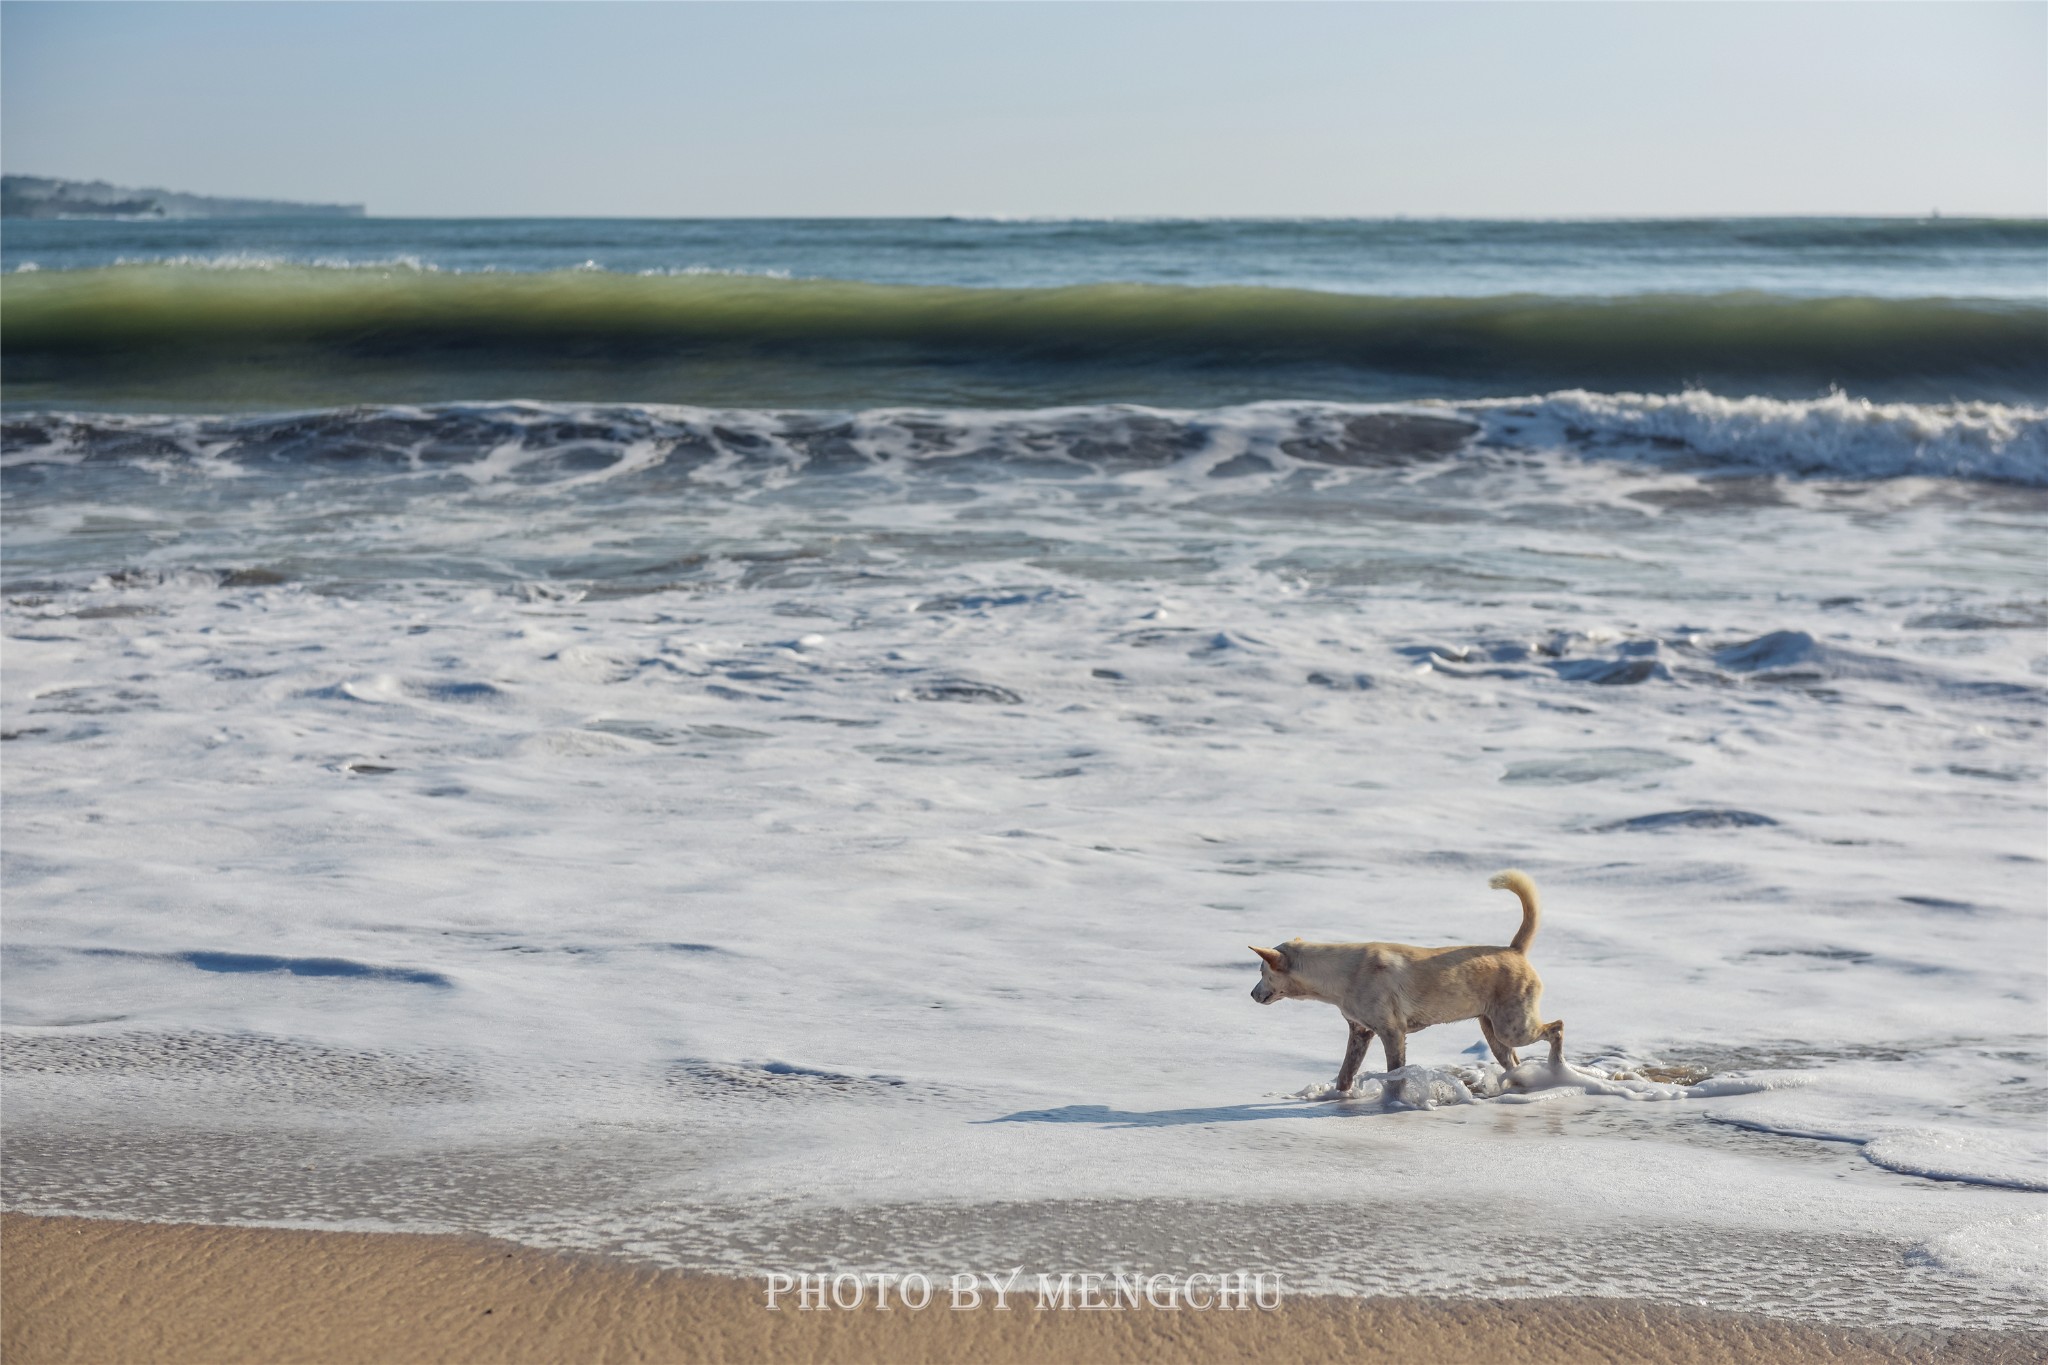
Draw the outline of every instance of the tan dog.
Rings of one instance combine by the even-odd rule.
[[[1251,948],[1262,960],[1261,980],[1250,994],[1261,1005],[1283,998],[1319,1000],[1337,1005],[1351,1027],[1349,1041],[1335,1085],[1338,1092],[1349,1090],[1374,1035],[1380,1036],[1389,1072],[1404,1067],[1406,1034],[1436,1024],[1476,1018],[1486,1042],[1501,1067],[1511,1071],[1519,1064],[1514,1049],[1547,1038],[1553,1067],[1562,1061],[1562,1019],[1543,1024],[1538,1008],[1543,984],[1525,956],[1540,919],[1536,888],[1526,873],[1510,869],[1491,877],[1489,887],[1514,891],[1523,908],[1522,924],[1508,946],[1419,947],[1390,943],[1309,943],[1296,939],[1277,948]]]

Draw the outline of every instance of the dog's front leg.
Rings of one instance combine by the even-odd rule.
[[[1385,1029],[1379,1033],[1384,1052],[1388,1072],[1399,1071],[1405,1064],[1405,1033],[1396,1029]]]
[[[1372,1030],[1353,1023],[1350,1028],[1348,1044],[1335,1084],[1336,1092],[1343,1093],[1350,1089],[1363,1062],[1367,1048],[1374,1036]]]

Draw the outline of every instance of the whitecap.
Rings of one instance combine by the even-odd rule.
[[[1537,437],[1562,445],[1622,445],[1634,454],[1658,443],[1767,472],[1864,480],[1912,477],[1987,479],[2034,485],[2048,483],[2048,408],[1978,401],[1940,404],[1878,403],[1837,392],[1813,401],[1725,396],[1698,389],[1675,394],[1609,393],[1569,389],[1533,399],[1465,405],[1465,411],[1493,418],[1496,439],[1504,418],[1535,419]],[[1508,439],[1524,445],[1531,437],[1524,433]]]

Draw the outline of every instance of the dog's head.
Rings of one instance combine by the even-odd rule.
[[[1286,945],[1276,948],[1266,948],[1252,945],[1251,950],[1261,958],[1262,965],[1259,982],[1252,989],[1251,996],[1257,1003],[1264,1004],[1300,993],[1292,973]]]

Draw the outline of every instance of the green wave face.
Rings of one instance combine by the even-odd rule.
[[[1766,294],[1405,298],[1238,287],[1119,285],[1003,290],[706,276],[646,277],[583,272],[507,275],[321,269],[223,270],[154,266],[13,275],[0,286],[0,342],[9,401],[163,395],[195,401],[413,401],[432,398],[561,397],[800,405],[857,393],[861,402],[1237,401],[1251,397],[1373,398],[1518,392],[1563,388],[1669,390],[1691,384],[1797,396],[1834,386],[1879,397],[2039,399],[2048,388],[2048,309],[2032,303],[1787,297]]]

